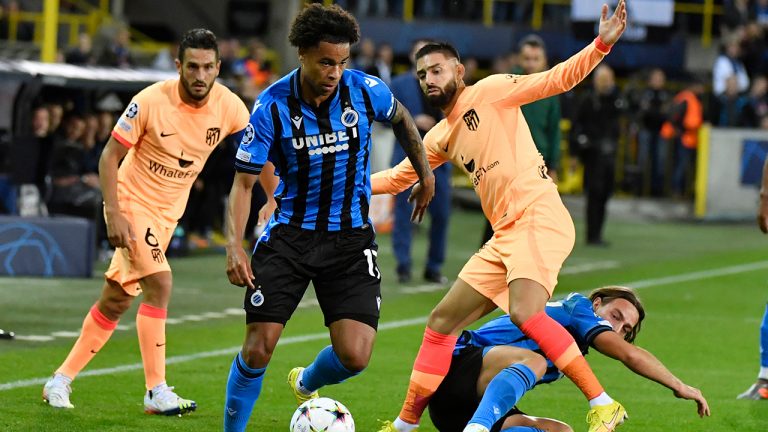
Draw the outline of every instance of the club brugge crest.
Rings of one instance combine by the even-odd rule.
[[[349,128],[353,127],[357,125],[359,118],[359,114],[353,109],[348,107],[341,113],[341,122],[344,126]]]
[[[470,131],[476,131],[479,124],[479,117],[474,109],[470,109],[470,110],[466,112],[463,116],[463,120],[464,120],[467,126]]]
[[[265,299],[265,298],[261,290],[257,290],[251,295],[250,300],[251,304],[255,307],[259,307],[260,306],[264,303]]]

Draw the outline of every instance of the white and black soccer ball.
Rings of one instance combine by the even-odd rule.
[[[325,397],[321,397],[306,401],[298,407],[293,416],[290,423],[290,432],[355,432],[355,425],[352,416],[348,409],[341,403],[335,400]]]

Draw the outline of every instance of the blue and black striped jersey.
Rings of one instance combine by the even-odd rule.
[[[577,293],[571,293],[564,300],[547,303],[545,311],[549,316],[563,326],[573,337],[582,353],[586,354],[595,337],[605,331],[612,331],[612,327],[608,321],[595,314],[592,307],[592,302],[586,297]],[[487,349],[499,345],[509,345],[527,349],[543,354],[536,342],[526,336],[510,319],[508,315],[504,315],[485,324],[478,329],[464,332],[457,342],[455,353],[467,345],[473,345]],[[548,383],[562,377],[562,373],[555,367],[551,360],[547,359],[548,368],[545,374],[538,383]]]
[[[371,129],[373,121],[388,122],[395,116],[396,102],[389,88],[379,79],[356,70],[345,70],[333,95],[317,107],[311,106],[301,99],[300,77],[301,69],[296,69],[261,93],[253,109],[250,121],[243,135],[236,157],[235,166],[237,171],[258,174],[267,160],[273,163],[281,181],[274,195],[279,205],[269,225],[287,224],[309,230],[332,231],[359,227],[369,222],[368,213],[371,192],[369,159],[371,143]]]

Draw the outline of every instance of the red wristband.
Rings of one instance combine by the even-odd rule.
[[[611,50],[612,45],[608,45],[603,42],[599,36],[595,38],[594,42],[597,49],[605,54],[608,54]]]

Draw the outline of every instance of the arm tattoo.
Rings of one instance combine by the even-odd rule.
[[[396,113],[392,120],[392,127],[399,144],[405,152],[419,178],[423,179],[428,175],[430,168],[420,134],[412,117],[406,108],[397,100]]]

